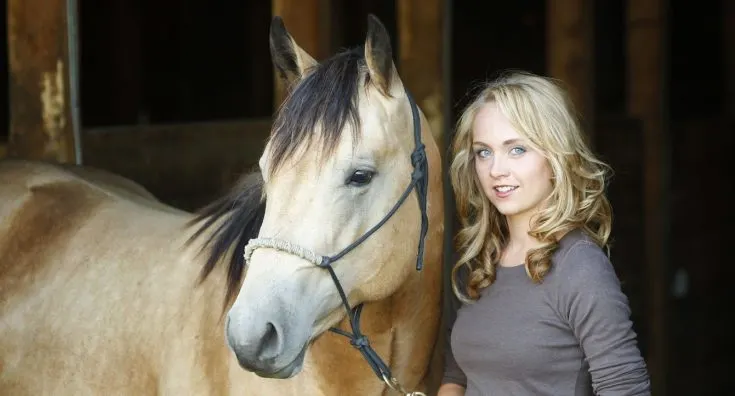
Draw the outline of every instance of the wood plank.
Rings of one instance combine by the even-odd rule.
[[[448,91],[448,79],[444,73],[445,55],[449,49],[445,43],[444,30],[448,22],[446,18],[444,0],[399,0],[397,4],[398,58],[398,68],[403,81],[424,113],[430,125],[434,137],[442,153],[447,144],[445,120],[445,97]]]
[[[316,60],[320,61],[330,56],[332,51],[331,44],[332,40],[331,29],[331,0],[272,0],[272,15],[282,17],[286,28],[299,45]],[[285,87],[278,73],[274,73],[274,107],[278,108],[284,99]]]
[[[75,163],[74,128],[71,109],[69,73],[70,68],[67,31],[67,9],[65,0],[8,0],[8,30],[10,122],[8,155],[22,158],[47,160],[66,163]]]
[[[85,165],[101,168],[129,178],[141,184],[162,200],[175,206],[187,209],[196,208],[213,199],[228,188],[242,173],[250,170],[256,166],[270,131],[271,119],[250,120],[188,124],[120,126],[86,130],[84,134],[83,147],[85,154]]]
[[[594,145],[595,140],[595,105],[594,94],[595,90],[594,39],[594,31],[593,27],[594,15],[593,0],[547,0],[547,11],[546,16],[547,32],[546,36],[547,74],[562,81],[569,90],[571,98],[581,117],[584,128],[587,133],[590,144]]]
[[[628,114],[642,121],[644,149],[644,224],[646,255],[646,272],[649,288],[647,311],[647,357],[654,393],[663,395],[667,394],[668,330],[668,273],[666,253],[667,227],[669,212],[667,198],[670,194],[668,175],[670,168],[668,161],[670,151],[667,132],[666,85],[667,72],[665,63],[667,48],[667,8],[665,0],[627,1],[627,68]]]

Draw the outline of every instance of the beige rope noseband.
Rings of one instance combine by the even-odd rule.
[[[288,241],[271,238],[258,238],[254,239],[251,239],[244,249],[244,258],[246,263],[249,263],[251,257],[255,250],[259,248],[270,248],[296,256],[308,261],[314,265],[320,266],[324,259],[324,256],[318,255],[312,251],[295,244],[293,244]]]

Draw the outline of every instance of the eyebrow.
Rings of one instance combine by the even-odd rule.
[[[512,138],[514,139],[509,139],[504,141],[501,145],[506,146],[519,143],[521,142],[521,139],[517,138]],[[487,147],[489,147],[489,145],[481,141],[473,141],[473,145],[481,145]]]

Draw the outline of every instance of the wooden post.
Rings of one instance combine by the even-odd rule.
[[[451,21],[450,17],[451,7],[446,0],[398,0],[396,6],[398,44],[395,50],[398,60],[397,66],[403,82],[424,114],[430,126],[434,139],[442,154],[443,162],[442,166],[446,169],[449,160],[444,154],[449,143],[448,110],[445,99],[449,94],[448,56],[450,43],[448,25]],[[441,373],[443,363],[445,334],[443,326],[438,333],[437,348],[429,367],[428,394],[434,394],[440,385]],[[451,256],[451,223],[454,219],[452,211],[447,211],[445,218],[445,258]],[[445,177],[445,205],[452,204],[449,179]],[[448,286],[449,282],[444,282],[444,287]],[[444,303],[444,309],[450,308]]]
[[[75,162],[75,147],[74,128],[70,95],[68,40],[67,31],[67,9],[65,0],[8,0],[8,31],[10,122],[8,156],[67,163]]]
[[[593,1],[587,0],[547,0],[546,22],[547,26],[546,43],[547,65],[548,75],[562,81],[569,90],[572,99],[582,120],[583,126],[588,135],[589,143],[594,146],[595,139],[594,132],[595,119],[594,80],[595,67],[594,62],[594,39],[593,18],[594,14]]]
[[[331,0],[272,0],[272,16],[281,16],[287,29],[301,47],[312,56],[315,60],[320,61],[331,55],[331,17],[330,13]],[[274,78],[274,105],[277,109],[283,101],[285,92],[283,83],[276,72]]]
[[[667,299],[668,272],[666,264],[666,221],[668,213],[668,166],[669,145],[666,130],[667,113],[666,109],[667,73],[666,67],[667,51],[666,0],[627,1],[627,71],[628,111],[630,115],[640,120],[643,128],[644,158],[644,210],[645,259],[649,289],[647,309],[647,360],[652,379],[654,395],[667,395],[666,385],[668,336],[667,325],[668,308]]]
[[[443,154],[446,146],[444,105],[447,80],[443,71],[445,50],[444,41],[445,14],[444,0],[399,0],[397,4],[398,58],[398,68],[403,81],[424,113],[429,123],[436,142]]]

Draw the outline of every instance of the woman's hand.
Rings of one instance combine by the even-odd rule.
[[[459,385],[451,383],[448,383],[441,385],[438,391],[437,396],[465,396],[465,388]]]

